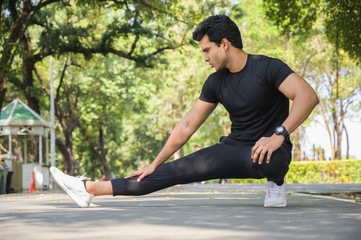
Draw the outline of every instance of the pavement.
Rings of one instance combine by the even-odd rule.
[[[330,196],[330,193],[361,192],[361,184],[287,184],[287,191],[288,207],[279,209],[262,207],[265,194],[265,184],[228,184],[220,185],[216,184],[194,185],[189,184],[174,187],[143,196],[107,196],[97,197],[93,199],[94,206],[89,208],[80,208],[61,190],[0,195],[0,239],[4,240],[13,239],[55,239],[129,239],[133,240],[148,239],[160,240],[165,239],[203,239],[211,240],[260,239],[360,239],[361,233],[361,205],[359,200]]]

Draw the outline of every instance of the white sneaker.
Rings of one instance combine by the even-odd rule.
[[[267,187],[266,196],[264,202],[264,207],[286,207],[287,205],[287,201],[285,191],[285,187],[286,183],[284,180],[284,183],[280,186],[279,187],[276,183],[271,181],[267,181]]]
[[[85,178],[83,174],[83,176],[73,177],[65,174],[54,166],[53,166],[49,168],[52,175],[56,181],[62,188],[79,206],[80,207],[84,208],[85,207],[89,207],[91,201],[94,196],[88,193],[85,187],[84,182],[87,178]]]

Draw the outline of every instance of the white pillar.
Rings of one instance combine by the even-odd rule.
[[[12,138],[11,131],[10,129],[9,140],[9,152],[11,159],[12,157]]]
[[[51,121],[51,166],[55,166],[55,110],[54,95],[53,76],[53,58],[54,57],[50,56],[50,67],[51,71],[50,76],[50,95]]]
[[[42,166],[42,160],[43,162],[42,156],[43,152],[42,151],[42,136],[43,135],[39,134],[39,164],[41,168]]]
[[[25,136],[24,143],[24,163],[27,163],[27,140]]]
[[[51,166],[55,166],[55,110],[54,95],[53,76],[53,58],[51,55],[50,58],[50,102],[51,122],[51,150]],[[55,182],[52,177],[51,180],[51,189],[55,189]]]
[[[46,146],[46,165],[50,164],[49,163],[49,144],[48,133],[46,129],[46,142],[45,140]]]

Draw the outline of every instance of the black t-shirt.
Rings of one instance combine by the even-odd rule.
[[[265,136],[271,136],[274,132],[275,127],[281,125],[288,116],[289,110],[289,99],[282,94],[278,89],[282,82],[293,72],[290,67],[280,60],[261,55],[254,55],[248,54],[246,65],[240,72],[232,73],[226,68],[218,71],[210,75],[204,83],[201,94],[199,98],[200,100],[212,103],[221,103],[229,113],[232,124],[230,137],[236,140],[243,141],[256,141]]]

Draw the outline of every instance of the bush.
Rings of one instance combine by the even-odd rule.
[[[336,160],[332,161],[293,161],[290,165],[289,171],[286,176],[287,183],[361,183],[361,160]],[[232,179],[231,182],[234,183],[266,183],[266,179]]]

